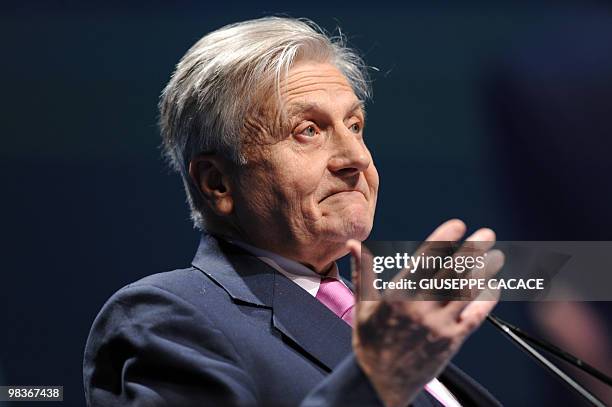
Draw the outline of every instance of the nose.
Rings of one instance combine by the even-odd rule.
[[[343,125],[343,131],[335,133],[334,153],[330,159],[328,165],[329,170],[336,175],[343,177],[350,177],[366,170],[371,162],[371,157],[367,148],[365,145],[361,136],[350,131]]]

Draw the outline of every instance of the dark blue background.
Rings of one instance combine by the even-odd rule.
[[[374,100],[368,106],[367,139],[382,178],[373,239],[415,240],[424,238],[433,227],[449,217],[461,217],[471,229],[482,226],[494,227],[500,240],[612,240],[610,214],[610,103],[612,80],[612,10],[604,4],[566,3],[552,8],[544,4],[470,3],[460,7],[450,2],[415,2],[410,4],[305,2],[296,5],[279,2],[185,2],[168,4],[162,1],[135,3],[14,2],[2,5],[0,35],[2,39],[1,90],[2,279],[0,285],[0,375],[2,384],[64,385],[66,407],[84,405],[80,364],[89,327],[104,301],[120,287],[143,276],[189,264],[199,237],[191,227],[179,177],[167,170],[160,156],[156,106],[159,94],[181,56],[202,35],[225,24],[282,12],[295,17],[309,17],[331,32],[339,24],[351,42],[379,72],[373,72]],[[569,392],[491,328],[485,325],[463,348],[456,361],[508,405],[574,403]],[[498,314],[537,332],[527,304],[500,304]],[[594,308],[609,313],[608,304],[597,304]]]

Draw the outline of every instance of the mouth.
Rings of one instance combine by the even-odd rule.
[[[345,197],[350,198],[351,196],[360,197],[361,197],[367,200],[365,193],[359,190],[340,190],[342,191],[337,191],[330,194],[324,197],[320,202],[322,202],[330,198],[335,198],[333,197],[341,198]]]

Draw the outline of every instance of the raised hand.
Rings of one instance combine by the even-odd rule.
[[[441,372],[466,339],[483,321],[496,304],[498,299],[484,301],[479,298],[462,301],[429,301],[403,297],[396,292],[379,294],[373,287],[372,256],[358,241],[352,240],[346,243],[352,255],[352,275],[357,297],[369,299],[357,301],[355,309],[353,340],[353,348],[358,362],[384,403],[389,407],[407,406],[428,382]],[[425,241],[458,241],[465,235],[466,225],[459,220],[450,220],[440,225]],[[504,260],[503,254],[495,249],[487,252],[484,276],[490,279],[502,267]],[[480,249],[486,251],[495,244],[495,233],[489,229],[480,229],[465,240],[479,242]],[[396,278],[402,278],[401,272]],[[370,290],[365,293],[358,290]]]

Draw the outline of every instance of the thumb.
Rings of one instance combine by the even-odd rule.
[[[372,267],[372,253],[360,242],[351,238],[346,244],[347,249],[349,249],[351,256],[351,276],[355,291],[355,296],[357,301],[362,300],[375,300],[379,299],[379,294],[374,287],[374,275]]]

